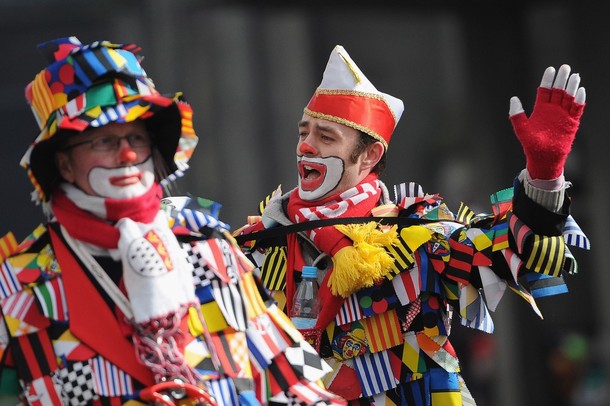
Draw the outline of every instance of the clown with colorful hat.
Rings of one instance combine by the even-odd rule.
[[[291,314],[296,289],[304,266],[317,266],[321,309],[314,327],[300,331],[334,369],[322,379],[328,389],[356,405],[389,404],[430,405],[476,404],[460,373],[460,362],[449,340],[453,314],[465,326],[491,333],[493,329],[492,312],[506,291],[516,291],[540,315],[535,299],[566,292],[564,276],[577,268],[567,245],[588,249],[590,243],[569,213],[568,182],[564,181],[563,167],[576,133],[585,104],[585,91],[577,74],[571,74],[569,65],[545,70],[533,112],[529,118],[516,96],[510,101],[510,121],[526,155],[526,168],[516,176],[513,186],[492,195],[493,209],[488,213],[475,213],[464,204],[454,213],[438,194],[428,194],[415,182],[394,185],[394,197],[380,178],[384,168],[386,152],[404,108],[402,100],[377,90],[341,45],[333,48],[321,81],[306,107],[298,126],[299,135],[296,151],[298,184],[286,194],[278,188],[260,203],[258,215],[248,217],[248,223],[233,234],[247,256],[254,261],[263,281],[285,313]]]
[[[84,46],[75,36],[47,42],[39,47],[47,55],[48,64],[26,88],[26,97],[41,131],[20,161],[34,186],[34,200],[41,203],[49,219],[19,244],[11,232],[0,240],[1,279],[8,282],[0,296],[2,315],[0,346],[3,373],[0,387],[13,389],[25,404],[57,405],[124,404],[267,404],[272,397],[280,403],[343,404],[343,400],[324,389],[318,381],[330,370],[262,289],[250,263],[234,243],[226,225],[217,219],[219,204],[202,198],[164,196],[162,189],[184,173],[198,140],[193,127],[192,110],[179,94],[161,95],[141,66],[140,50],[136,45],[97,41]]]

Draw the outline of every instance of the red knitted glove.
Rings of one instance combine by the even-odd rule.
[[[578,128],[585,105],[585,88],[579,87],[580,79],[577,73],[570,75],[570,67],[562,64],[555,79],[555,68],[550,67],[545,71],[541,84],[538,90],[533,112],[528,119],[523,109],[521,103],[517,97],[511,98],[510,117],[515,133],[523,148],[526,158],[526,167],[532,179],[538,179],[549,180],[558,178],[562,174],[565,162],[569,153]]]

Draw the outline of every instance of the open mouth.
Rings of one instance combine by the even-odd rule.
[[[300,174],[301,188],[306,191],[309,191],[317,189],[325,179],[327,169],[325,165],[317,163],[300,161],[298,165],[299,173]]]

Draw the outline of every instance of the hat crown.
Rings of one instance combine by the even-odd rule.
[[[374,93],[378,93],[378,91],[372,83],[368,79],[352,59],[344,48],[338,45],[331,54],[324,73],[322,81],[318,87],[320,89],[326,89],[349,90],[357,92]]]
[[[109,84],[115,79],[120,79],[133,91],[139,93],[138,87],[146,88],[146,93],[156,93],[154,85],[140,65],[140,58],[135,55],[141,50],[133,44],[116,44],[106,41],[97,41],[84,46],[76,37],[66,37],[42,43],[38,46],[49,63],[47,67],[37,74],[35,78],[26,88],[25,97],[32,110],[40,129],[48,128],[50,137],[55,129],[52,122],[63,108],[64,112],[69,114],[66,108],[69,102],[82,96],[103,81]]]
[[[322,80],[304,111],[309,115],[343,124],[364,132],[381,142],[387,148],[393,132],[404,111],[404,103],[399,99],[379,91],[369,80],[352,59],[342,46],[338,45],[332,51],[325,69]]]

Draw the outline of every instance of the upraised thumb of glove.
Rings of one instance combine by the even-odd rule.
[[[549,180],[558,178],[563,172],[564,165],[572,146],[584,110],[585,104],[575,103],[574,98],[563,89],[539,87],[533,111],[529,119],[522,108],[519,99],[514,96],[511,100],[511,113],[510,118],[514,131],[522,146],[526,157],[526,167],[533,179]]]

